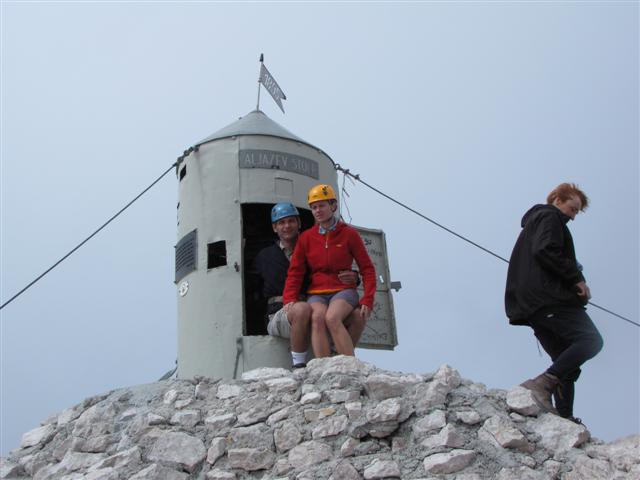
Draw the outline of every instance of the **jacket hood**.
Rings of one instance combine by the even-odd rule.
[[[521,223],[521,227],[523,227],[532,220],[537,218],[541,215],[550,214],[554,214],[558,215],[564,225],[570,220],[570,217],[566,215],[559,209],[553,205],[543,204],[537,204],[532,207],[526,212],[522,218]]]

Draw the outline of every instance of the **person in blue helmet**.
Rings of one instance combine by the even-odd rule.
[[[267,331],[269,335],[279,336],[290,339],[293,369],[306,367],[307,355],[309,345],[311,308],[306,302],[299,302],[287,312],[283,309],[282,296],[287,276],[290,260],[300,233],[301,225],[300,216],[296,207],[287,201],[275,204],[271,211],[271,221],[273,230],[278,239],[271,245],[262,249],[255,258],[255,267],[262,280],[262,294],[267,300]],[[352,315],[347,322],[349,333],[356,344],[364,328],[364,324],[357,315]],[[358,280],[358,272],[349,271],[342,274],[344,283],[355,284]]]

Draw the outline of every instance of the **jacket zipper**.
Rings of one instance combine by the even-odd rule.
[[[328,230],[325,235],[325,244],[326,258],[326,262],[327,268],[329,265],[329,257],[328,242],[330,233]]]

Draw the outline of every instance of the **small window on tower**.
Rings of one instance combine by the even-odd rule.
[[[186,165],[180,170],[179,177],[179,181],[182,181],[186,174]]]
[[[208,244],[208,260],[207,264],[209,269],[227,265],[226,241],[222,240]]]

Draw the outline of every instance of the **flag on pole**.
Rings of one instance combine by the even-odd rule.
[[[259,81],[267,90],[271,95],[274,100],[282,111],[284,113],[283,105],[281,100],[287,98],[273,77],[263,63],[261,63],[260,76]]]

